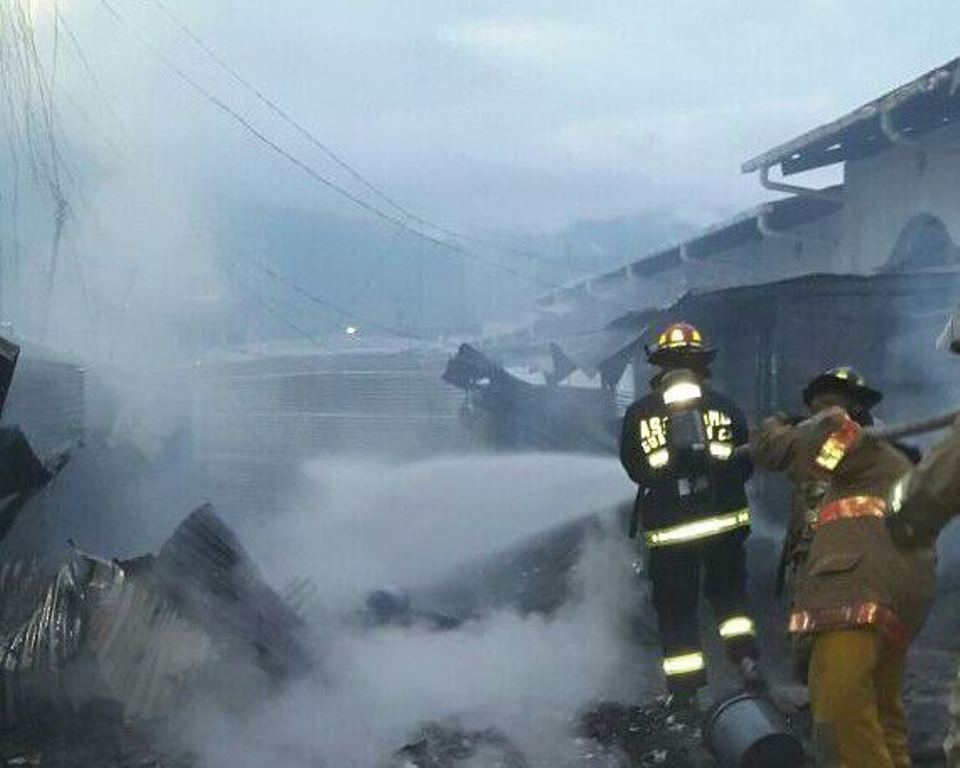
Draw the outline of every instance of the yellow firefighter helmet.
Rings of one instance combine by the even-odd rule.
[[[701,332],[691,324],[684,322],[678,322],[670,325],[661,331],[654,346],[647,349],[647,355],[650,363],[657,366],[672,365],[681,365],[688,362],[697,361],[702,365],[709,364],[715,356],[715,351],[705,345]]]

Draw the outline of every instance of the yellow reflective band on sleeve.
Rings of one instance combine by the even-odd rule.
[[[750,526],[750,516],[749,509],[743,509],[738,511],[712,517],[701,519],[671,527],[647,532],[645,537],[648,548],[658,547],[689,542],[713,536],[740,528]]]
[[[688,674],[705,670],[705,661],[704,656],[700,651],[686,654],[664,658],[663,663],[663,671],[666,676],[671,676]]]
[[[843,459],[847,450],[844,445],[834,437],[830,437],[823,445],[816,459],[816,463],[821,467],[831,472],[835,470]]]
[[[670,405],[688,402],[702,398],[702,390],[700,386],[694,382],[686,381],[681,381],[667,388],[663,394],[663,401],[665,405]]]
[[[717,442],[711,442],[709,445],[709,451],[712,456],[720,460],[728,460],[731,456],[733,452],[733,446],[727,443]]]
[[[755,635],[755,626],[753,621],[747,616],[736,616],[721,622],[718,629],[721,638],[727,639],[737,637]]]
[[[857,439],[861,430],[858,424],[847,417],[840,428],[827,437],[816,458],[816,465],[831,472],[835,471]]]
[[[664,448],[653,452],[647,456],[647,460],[650,467],[654,469],[658,469],[664,467],[669,463],[670,459],[669,451]]]

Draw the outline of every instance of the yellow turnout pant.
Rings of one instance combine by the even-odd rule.
[[[814,641],[809,676],[809,686],[815,738],[820,740],[820,754],[834,752],[839,768],[909,768],[910,762],[902,692],[906,652],[885,642],[878,632],[866,629],[828,631],[817,635]],[[832,747],[822,742],[832,742]]]

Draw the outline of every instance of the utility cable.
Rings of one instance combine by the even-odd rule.
[[[369,319],[355,312],[354,307],[366,292],[386,262],[386,253],[374,266],[357,295],[353,297],[346,307],[342,307],[301,289],[301,295],[309,296],[311,302],[332,311],[365,327],[377,327],[387,333],[407,339],[413,338],[422,339],[428,338],[405,330],[401,331]],[[291,320],[283,315],[260,296],[253,296],[253,300],[267,312],[300,335],[315,341],[315,337]],[[246,255],[245,260],[254,265],[257,269],[289,290],[295,285],[290,279],[281,277],[276,271]],[[61,23],[66,34],[70,38],[77,56],[84,60],[83,65],[90,77],[96,79],[79,43],[61,13]],[[217,239],[201,220],[193,219],[198,228],[197,236],[201,236],[208,241],[207,245],[215,243]],[[123,150],[114,144],[111,139],[110,143],[118,154],[125,154]],[[220,257],[221,262],[225,262],[228,257],[222,253]],[[239,288],[246,290],[246,286],[238,283]],[[95,211],[89,210],[90,214],[96,218]],[[83,113],[81,117],[86,117],[88,122],[93,122]],[[103,224],[97,221],[98,226],[103,229]],[[101,92],[102,99],[107,97]]]
[[[64,33],[73,50],[76,57],[94,89],[98,92],[106,110],[118,125],[122,125],[122,121],[111,104],[104,87],[91,66],[87,57],[78,39],[61,10],[58,3],[56,10],[57,17]]]
[[[381,201],[409,220],[419,225],[459,240],[470,241],[483,246],[491,245],[482,240],[431,221],[411,211],[375,184],[301,123],[293,117],[221,56],[161,0],[144,0],[152,3],[166,18],[186,36],[216,65],[269,110]],[[491,246],[499,250],[507,250],[517,255],[537,258],[536,254],[510,247]]]
[[[312,303],[332,311],[349,320],[357,322],[384,332],[388,334],[402,338],[421,341],[430,341],[430,338],[410,331],[366,318],[359,315],[347,308],[313,294],[260,260],[247,254],[240,253],[239,256],[263,273],[267,275],[293,292]]]
[[[345,171],[366,189],[397,212],[415,222],[454,237],[459,237],[458,233],[432,223],[411,212],[366,177],[291,115],[226,61],[161,0],[146,0],[157,7],[166,18],[179,29],[212,61],[242,87],[250,93],[269,110],[325,155],[329,159]]]
[[[320,343],[314,334],[308,331],[275,308],[250,286],[244,284],[239,278],[239,274],[234,270],[230,270],[234,276],[234,282],[248,298],[252,299],[259,307],[271,317],[309,341],[323,351],[330,352],[330,348]],[[228,271],[231,265],[227,262]]]
[[[324,176],[310,165],[280,145],[255,126],[242,114],[193,79],[151,43],[134,27],[125,20],[108,0],[99,1],[121,27],[125,29],[152,55],[186,85],[234,121],[265,146],[301,171],[313,180],[376,217],[390,224],[461,258],[467,258],[548,289],[559,289],[563,286],[530,276],[522,271],[501,263],[484,259],[472,251],[418,229],[402,219],[381,209],[356,195],[336,182]]]

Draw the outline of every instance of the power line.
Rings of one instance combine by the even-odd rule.
[[[98,92],[106,110],[118,125],[122,125],[122,121],[113,108],[107,96],[106,90],[94,71],[77,37],[57,4],[55,14],[67,38],[71,45],[78,60],[94,88]]]
[[[430,341],[428,337],[361,316],[349,309],[331,301],[319,297],[303,288],[268,265],[256,258],[242,252],[237,254],[260,271],[286,287],[293,292],[310,302],[329,310],[333,311],[343,317],[401,338],[423,341]]]
[[[402,219],[381,209],[356,195],[336,182],[328,178],[270,138],[239,112],[194,80],[146,39],[139,31],[125,20],[108,0],[99,0],[119,25],[128,31],[141,45],[184,83],[233,120],[265,146],[300,170],[313,180],[376,217],[396,227],[462,258],[467,258],[548,289],[559,289],[560,285],[539,279],[500,262],[486,260],[470,250],[417,229]]]
[[[463,258],[468,258],[552,290],[564,288],[558,284],[532,277],[519,270],[497,262],[488,262],[470,250],[420,231],[406,222],[363,199],[325,176],[272,139],[250,122],[246,117],[192,78],[146,39],[142,33],[125,20],[108,0],[100,0],[103,6],[119,25],[125,29],[153,56],[187,86],[237,123],[257,140],[317,182],[378,218],[401,230]],[[403,338],[425,340],[424,336],[400,328],[361,318],[350,310],[313,294],[261,262],[256,265],[263,272],[311,302],[332,310],[345,317],[360,321],[389,333]],[[633,307],[598,296],[598,300],[632,310]],[[198,45],[202,43],[197,36]]]
[[[456,232],[434,224],[414,214],[377,186],[330,147],[319,139],[314,132],[305,127],[225,60],[164,3],[160,0],[149,0],[211,60],[280,119],[292,128],[333,162],[344,170],[365,188],[396,211],[411,220],[451,236],[460,237]]]
[[[459,240],[471,241],[479,245],[493,247],[498,250],[505,250],[520,256],[539,258],[537,254],[511,247],[494,245],[483,240],[429,220],[411,211],[375,184],[301,123],[293,117],[221,56],[161,0],[147,0],[153,3],[170,22],[179,29],[213,62],[278,117],[375,196],[397,212],[415,223]]]
[[[237,272],[233,271],[236,285],[263,310],[271,317],[297,333],[323,351],[330,352],[331,350],[317,340],[316,336],[282,313],[274,307],[252,288],[241,281]]]
[[[264,274],[283,285],[286,289],[295,291],[316,305],[323,307],[366,327],[378,328],[389,334],[408,339],[419,339],[424,340],[428,337],[380,323],[355,312],[354,307],[370,287],[376,275],[382,268],[386,260],[386,254],[375,264],[360,290],[345,307],[315,295],[297,285],[254,257],[244,254],[244,259]],[[273,317],[302,336],[310,339],[319,346],[315,336],[284,315],[259,295],[251,295],[254,301]],[[68,31],[69,36],[78,56],[82,58],[84,67],[91,79],[95,79],[96,75],[91,68],[75,35]],[[197,225],[198,235],[202,232],[212,245],[217,239],[203,221],[197,218],[192,221]],[[234,284],[249,294],[252,290],[238,280]],[[230,264],[226,255],[221,253],[220,262]],[[61,16],[61,21],[65,30],[69,30],[66,20]],[[101,93],[101,98],[106,98],[105,93]],[[234,270],[230,270],[235,275],[239,274]],[[123,153],[118,147],[114,150]]]

